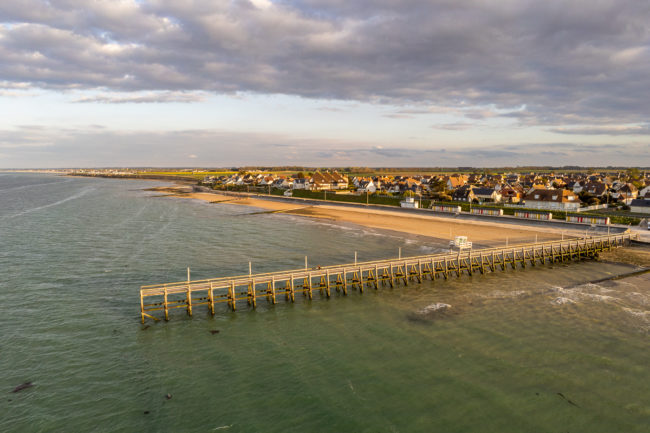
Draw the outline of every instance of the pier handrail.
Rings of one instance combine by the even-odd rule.
[[[329,298],[331,287],[345,295],[351,290],[364,291],[364,286],[378,288],[379,284],[393,286],[398,283],[408,284],[408,280],[421,282],[426,275],[432,280],[466,274],[493,272],[499,268],[504,272],[509,265],[513,268],[571,260],[597,257],[598,253],[630,245],[632,240],[639,240],[639,235],[626,233],[622,234],[568,239],[461,251],[333,265],[314,269],[305,268],[192,281],[188,272],[188,281],[144,286],[140,287],[140,308],[142,324],[148,318],[159,321],[151,312],[163,310],[165,320],[169,319],[170,309],[185,308],[190,317],[195,306],[208,305],[211,314],[215,314],[215,304],[225,303],[235,312],[237,302],[246,302],[255,309],[258,299],[265,299],[272,304],[276,303],[277,296],[285,296],[287,301],[295,302],[295,293],[301,293],[311,300],[314,291],[320,291],[321,295]],[[146,297],[154,297],[153,301],[144,302]]]
[[[301,268],[253,274],[246,274],[213,278],[146,285],[141,286],[140,290],[146,293],[155,292],[166,289],[172,293],[189,289],[188,285],[197,289],[205,286],[234,281],[249,281],[254,279],[260,282],[273,277],[285,277],[292,274],[301,275],[312,271],[314,278],[323,275],[328,271],[336,271],[344,268],[349,269],[373,267],[377,265],[387,265],[399,263],[403,265],[413,264],[422,261],[459,255],[463,258],[488,254],[506,249],[524,248],[561,247],[574,244],[578,245],[581,242],[599,242],[607,240],[620,242],[638,239],[638,234],[624,233],[620,234],[606,235],[531,243],[515,244],[507,246],[493,247],[475,250],[466,250],[449,253],[440,253],[400,258],[384,259],[353,263],[324,266],[319,269],[311,269]]]

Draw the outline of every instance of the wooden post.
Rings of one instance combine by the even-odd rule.
[[[312,291],[312,273],[310,272],[307,277],[307,282],[308,280],[307,286],[309,299],[311,300],[313,296]],[[304,283],[304,278],[303,281]]]
[[[188,266],[187,271],[188,284],[187,287],[187,312],[190,317],[192,316],[192,303],[191,294],[190,273],[190,269]]]
[[[391,261],[390,268],[390,285],[392,289],[394,286],[394,274],[393,265]]]
[[[330,295],[330,272],[328,269],[326,272],[326,295],[329,299]]]
[[[272,304],[275,304],[276,302],[275,282],[275,275],[274,277],[273,275],[271,284],[272,296]]]
[[[295,302],[295,298],[294,281],[294,276],[295,275],[291,274],[290,284],[289,288],[290,290],[290,298],[292,302]]]
[[[210,311],[211,315],[215,315],[214,308],[213,287],[213,283],[211,282],[210,282],[210,287],[208,290],[208,298]]]
[[[251,301],[253,308],[256,308],[256,295],[255,280],[253,279],[251,283]]]
[[[167,287],[165,287],[164,290],[164,308],[165,320],[167,321],[169,320],[168,313],[168,302],[167,291]]]
[[[144,310],[144,306],[142,290],[140,290],[140,297],[141,315],[141,319],[143,325],[145,321]]]
[[[231,305],[232,311],[236,311],[236,301],[235,284],[233,280],[231,280],[230,289],[229,288],[230,292]]]
[[[363,274],[363,270],[362,272],[361,267],[359,267],[357,277],[360,293],[363,293],[364,291]]]
[[[344,267],[343,272],[343,291],[344,295],[347,295],[347,271]],[[355,259],[356,257],[356,251],[355,253]],[[355,261],[356,263],[356,260]]]
[[[377,289],[378,289],[378,281],[379,277],[378,272],[378,266],[376,263],[375,267],[374,284],[374,288]]]

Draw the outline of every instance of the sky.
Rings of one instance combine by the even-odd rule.
[[[644,0],[300,0],[25,0],[0,2],[0,168],[117,167],[139,166],[218,167],[257,165],[443,167],[471,166],[480,167],[529,165],[650,166],[650,1]]]

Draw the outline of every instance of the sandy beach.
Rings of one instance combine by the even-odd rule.
[[[447,218],[424,215],[407,215],[403,213],[372,209],[353,209],[324,205],[302,205],[298,203],[288,203],[252,197],[237,197],[215,193],[195,192],[189,186],[180,185],[176,186],[152,188],[148,190],[163,193],[162,196],[196,199],[216,204],[224,203],[262,208],[269,211],[357,224],[369,227],[431,237],[441,240],[449,240],[459,235],[467,236],[469,240],[478,244],[491,246],[528,242],[561,239],[562,232],[554,228],[543,228],[520,225],[489,222],[459,220],[455,221]],[[567,229],[565,236],[570,235]]]

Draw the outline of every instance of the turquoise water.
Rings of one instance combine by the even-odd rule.
[[[160,183],[23,174],[0,173],[0,388],[0,432],[88,431],[239,432],[645,432],[650,422],[649,279],[641,278],[586,285],[586,281],[631,271],[628,265],[590,262],[500,273],[375,290],[310,301],[298,296],[296,304],[258,305],[257,311],[219,309],[213,318],[200,306],[190,320],[178,309],[168,323],[139,324],[139,285],[184,279],[189,265],[194,279],[247,272],[250,259],[255,272],[302,266],[306,254],[313,266],[352,260],[356,249],[360,261],[395,256],[400,246],[404,255],[434,252],[445,249],[422,238],[278,214],[252,214],[256,208],[156,197],[143,189]],[[452,307],[425,314],[421,309],[439,302]],[[34,386],[14,394],[14,387],[29,380]]]

